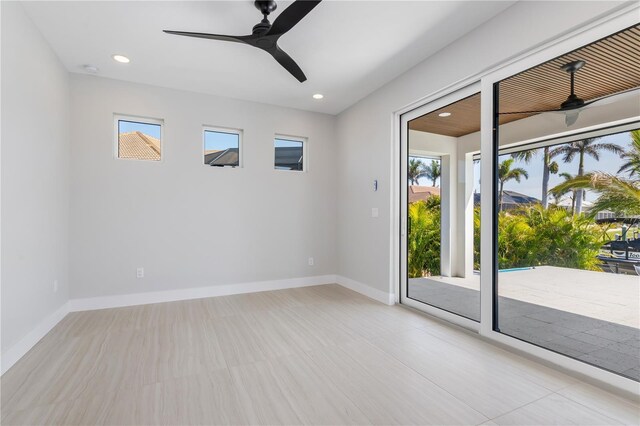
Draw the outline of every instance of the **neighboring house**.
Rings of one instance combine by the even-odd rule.
[[[275,147],[275,166],[277,169],[296,170],[303,170],[303,152],[302,147]],[[225,150],[207,150],[204,154],[204,163],[213,166],[223,167],[224,166],[239,166],[239,153],[238,148],[230,148]]]
[[[540,203],[540,200],[534,197],[529,196],[513,191],[505,190],[503,193],[503,198],[502,209],[505,210],[513,209],[525,205],[530,205]],[[481,198],[480,193],[474,193],[474,206],[480,206],[480,200]]]
[[[423,200],[427,200],[429,198],[434,195],[440,195],[440,188],[427,186],[414,185],[410,185],[408,195],[408,202],[412,203]]]
[[[620,216],[613,212],[607,210],[596,213],[595,218],[596,222],[614,222],[625,219],[625,216]],[[572,203],[571,199],[567,197],[559,203],[555,204],[555,206],[571,211],[572,209]],[[593,206],[593,203],[583,199],[582,204],[583,212],[588,213]]]
[[[275,147],[275,169],[292,170],[303,170],[303,150],[302,146],[298,147]]]
[[[120,134],[118,142],[118,158],[129,158],[143,160],[152,160],[159,161],[161,158],[161,153],[160,140],[138,131],[134,131]]]
[[[224,166],[239,166],[239,152],[238,148],[230,148],[225,150],[209,150],[205,151],[204,156],[204,163],[211,166],[223,167]]]

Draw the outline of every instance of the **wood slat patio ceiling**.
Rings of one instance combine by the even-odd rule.
[[[500,112],[527,111],[557,109],[569,94],[569,75],[559,67],[565,64],[577,60],[584,60],[587,64],[576,74],[575,93],[586,101],[640,87],[640,25],[636,25],[515,75],[500,82]],[[480,93],[469,97],[413,120],[409,124],[409,129],[457,137],[475,132],[480,130]],[[535,114],[512,114],[500,116],[500,125],[527,117]],[[438,114],[445,111],[453,114],[449,117],[439,117]]]

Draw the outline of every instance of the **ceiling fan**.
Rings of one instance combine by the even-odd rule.
[[[239,36],[164,30],[165,33],[184,36],[234,42],[247,44],[265,51],[274,57],[276,61],[302,83],[307,79],[304,73],[292,58],[279,47],[277,43],[279,38],[288,32],[314,8],[319,4],[321,0],[297,0],[284,10],[275,20],[272,25],[268,19],[269,14],[277,8],[276,2],[272,0],[266,1],[255,1],[254,5],[263,15],[262,21],[255,25],[251,35]]]
[[[629,93],[637,91],[637,88],[622,92],[612,94],[588,101],[586,101],[575,94],[575,74],[587,63],[582,60],[576,60],[563,65],[560,68],[570,74],[570,93],[566,100],[561,104],[559,108],[555,109],[524,111],[508,112],[500,112],[499,115],[518,114],[532,114],[549,112],[564,113],[565,117],[565,125],[570,126],[576,122],[581,111],[587,107],[595,103],[611,97]]]

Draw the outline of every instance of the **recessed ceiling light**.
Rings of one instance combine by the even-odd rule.
[[[313,98],[317,100],[322,99],[323,99],[324,95],[318,93],[313,95]]]
[[[111,57],[116,61],[122,63],[129,63],[130,61],[130,59],[123,55],[115,54]]]
[[[95,66],[91,65],[83,65],[82,69],[83,68],[87,73],[95,74],[99,72],[99,68]]]
[[[447,112],[443,112],[438,114],[439,117],[447,117],[451,116],[451,113]]]

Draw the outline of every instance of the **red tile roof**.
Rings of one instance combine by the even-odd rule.
[[[161,158],[160,140],[138,131],[123,133],[119,134],[118,153],[118,158],[124,158],[159,161]]]
[[[422,200],[426,200],[433,195],[440,195],[440,188],[435,187],[414,185],[410,185],[408,193],[408,202],[411,203],[416,202]]]

